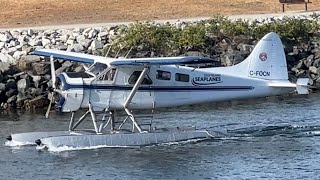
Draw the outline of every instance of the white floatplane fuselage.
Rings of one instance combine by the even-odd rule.
[[[284,94],[296,89],[299,94],[308,94],[308,79],[298,79],[296,84],[289,82],[285,55],[283,46],[279,36],[274,33],[270,33],[261,39],[247,59],[236,65],[229,67],[197,68],[188,66],[189,64],[206,63],[212,62],[211,58],[197,57],[139,58],[133,59],[109,58],[50,49],[36,50],[35,55],[50,57],[54,92],[58,96],[57,107],[61,112],[71,112],[69,131],[74,132],[80,123],[90,114],[94,128],[91,133],[83,132],[76,135],[58,131],[50,133],[44,132],[14,134],[7,139],[22,142],[32,142],[37,139],[37,145],[42,144],[60,146],[66,145],[75,147],[81,145],[112,146],[136,146],[192,139],[215,137],[218,133],[201,130],[178,130],[170,132],[160,132],[150,126],[148,130],[141,128],[132,110],[137,109],[152,109],[213,102],[240,99],[244,99]],[[53,58],[92,64],[85,72],[77,73],[62,73],[56,77],[54,69]],[[123,121],[117,121],[115,115],[115,110],[124,110],[126,117]],[[121,133],[124,125],[127,121],[132,121],[131,135],[127,133]],[[80,109],[88,109],[76,122],[74,115]],[[98,125],[97,112],[104,113]],[[110,131],[106,131],[106,127],[110,127]],[[116,128],[117,122],[122,123]]]

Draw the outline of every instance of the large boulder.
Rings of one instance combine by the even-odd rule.
[[[31,55],[25,55],[27,56],[22,56],[20,60],[19,60],[17,65],[19,69],[23,70],[24,71],[33,70],[33,64],[34,64],[39,61],[41,60],[40,57],[41,56]]]
[[[51,70],[50,67],[50,62],[36,62],[38,63],[33,63],[33,71],[34,75],[42,75],[49,74]]]

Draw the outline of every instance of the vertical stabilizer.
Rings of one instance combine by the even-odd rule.
[[[248,76],[254,78],[264,79],[269,80],[288,80],[288,76],[286,60],[283,45],[281,41],[279,36],[275,33],[271,32],[264,36],[258,43],[250,55],[245,61],[249,61],[249,67]]]

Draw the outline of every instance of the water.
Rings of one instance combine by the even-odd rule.
[[[320,129],[320,93],[307,96],[299,96],[232,102],[161,110],[155,114],[156,127],[194,126],[201,128],[212,127],[224,129],[229,129],[229,137],[195,143],[181,143],[135,148],[104,148],[100,149],[54,152],[38,150],[34,147],[6,147],[4,138],[11,133],[34,131],[65,130],[68,126],[69,114],[52,114],[50,119],[43,119],[43,113],[13,112],[2,112],[0,116],[0,145],[0,179],[146,179],[320,179],[320,139],[319,135]]]

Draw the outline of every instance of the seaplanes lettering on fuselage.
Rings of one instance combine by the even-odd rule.
[[[270,72],[264,71],[252,71],[251,69],[250,74],[252,77],[253,75],[256,76],[265,77],[270,76]]]
[[[198,76],[193,78],[192,80],[192,84],[196,86],[203,85],[208,85],[220,83],[222,82],[222,79],[221,74],[205,74],[202,76]]]

